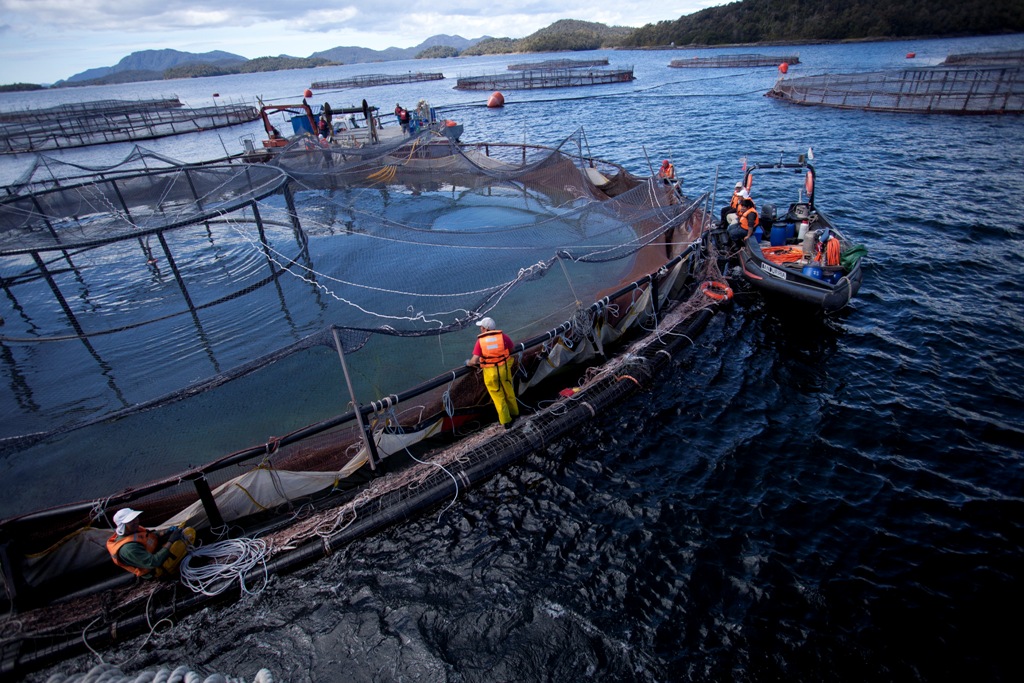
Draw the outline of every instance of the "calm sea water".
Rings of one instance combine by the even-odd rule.
[[[832,321],[796,316],[745,292],[651,388],[564,440],[462,495],[455,504],[352,545],[296,574],[274,578],[262,594],[186,618],[175,627],[106,652],[128,672],[165,662],[250,678],[264,665],[286,681],[548,681],[800,681],[1017,680],[1015,618],[1023,606],[1024,548],[1024,410],[1019,389],[1024,379],[1024,293],[1024,221],[1014,202],[1024,194],[1024,118],[898,115],[797,107],[764,98],[776,70],[669,70],[669,52],[607,52],[613,65],[634,65],[637,81],[620,86],[508,94],[502,111],[481,107],[487,93],[459,93],[446,81],[331,95],[332,105],[365,97],[385,110],[425,98],[467,127],[466,139],[553,143],[583,125],[592,152],[641,172],[665,156],[673,159],[690,193],[737,180],[742,157],[761,162],[815,148],[819,205],[870,249],[864,285],[854,304]],[[191,104],[207,104],[213,91],[226,98],[297,96],[310,80],[365,73],[443,70],[448,77],[501,72],[515,58],[385,64],[0,97],[0,109],[64,98],[177,94]],[[938,63],[949,53],[1024,48],[1024,36],[761,49],[802,58],[789,75],[901,67],[915,51],[917,63]],[[235,129],[146,144],[173,157],[199,160],[239,146]],[[77,152],[78,159],[120,158],[128,146]],[[82,656],[44,673],[85,670],[96,659]],[[15,175],[24,159],[0,159],[0,170]]]

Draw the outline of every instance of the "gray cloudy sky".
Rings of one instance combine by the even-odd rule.
[[[680,17],[710,6],[723,4],[722,0],[612,0],[604,3],[591,0],[451,0],[417,3],[406,0],[65,0],[0,0],[0,84],[18,82],[49,83],[91,68],[114,65],[124,56],[138,50],[171,48],[191,52],[223,50],[250,58],[283,54],[301,57],[337,46],[358,46],[376,49],[411,47],[436,34],[459,35],[468,39],[484,36],[521,38],[560,19],[575,19],[632,27]]]

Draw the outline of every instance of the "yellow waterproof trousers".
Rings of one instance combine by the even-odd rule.
[[[482,367],[484,384],[497,410],[499,421],[502,425],[506,425],[519,415],[519,411],[511,378],[511,369],[515,359],[511,357],[500,364],[495,366]]]

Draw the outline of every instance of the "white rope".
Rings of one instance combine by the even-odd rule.
[[[181,562],[179,569],[182,583],[194,592],[210,596],[218,595],[229,587],[237,577],[242,592],[246,594],[256,594],[263,590],[269,581],[266,560],[270,552],[264,540],[241,538],[221,541],[192,549]],[[245,584],[245,574],[259,563],[263,565],[263,584],[253,591]],[[195,564],[199,558],[210,560],[203,564]]]
[[[247,683],[246,679],[215,673],[204,678],[183,664],[172,669],[165,667],[153,670],[146,670],[133,675],[126,675],[118,666],[111,664],[98,664],[85,673],[75,673],[68,675],[57,673],[46,679],[46,683],[214,683]],[[274,677],[270,670],[261,667],[252,683],[274,683]]]

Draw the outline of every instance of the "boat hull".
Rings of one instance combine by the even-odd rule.
[[[833,284],[804,274],[799,270],[772,263],[766,259],[757,244],[748,240],[739,252],[742,276],[751,285],[765,293],[790,302],[817,308],[826,313],[833,313],[846,307],[859,290],[864,276],[859,262]]]

